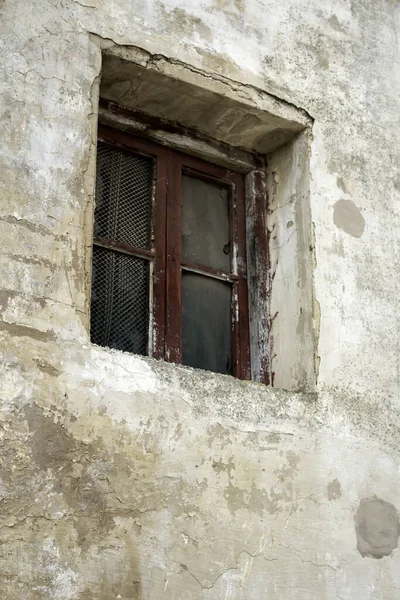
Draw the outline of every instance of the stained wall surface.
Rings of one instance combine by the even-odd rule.
[[[1,82],[0,213],[0,346],[1,350],[0,461],[0,592],[5,600],[157,600],[288,599],[396,600],[400,589],[399,534],[399,277],[399,151],[398,126],[400,79],[398,39],[400,8],[396,0],[201,0],[29,0],[1,0],[0,5]],[[313,293],[306,310],[313,316],[315,386],[284,391],[91,346],[88,333],[88,230],[93,208],[93,161],[102,48],[113,45],[138,47],[173,64],[184,63],[209,78],[222,76],[245,89],[262,90],[304,111],[313,121],[309,168]],[[289,222],[298,202],[289,182],[278,182],[274,208]],[[291,243],[289,227],[279,226],[275,248]],[[294,328],[302,328],[301,316],[291,313]]]

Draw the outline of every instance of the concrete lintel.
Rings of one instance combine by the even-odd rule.
[[[237,148],[264,154],[270,152],[292,138],[300,131],[311,125],[312,120],[304,111],[259,89],[230,80],[220,75],[201,71],[183,63],[160,55],[152,55],[135,47],[124,47],[113,45],[103,50],[102,79],[100,93],[102,98],[116,103],[124,107],[145,112],[192,129]]]

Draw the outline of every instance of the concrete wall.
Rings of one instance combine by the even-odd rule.
[[[1,81],[0,217],[1,261],[1,364],[0,595],[7,600],[129,600],[288,599],[397,600],[400,588],[398,462],[400,444],[398,387],[399,209],[398,142],[399,86],[398,33],[400,10],[396,0],[280,0],[205,0],[201,2],[164,0],[30,0],[0,1]],[[262,90],[307,112],[313,120],[309,181],[313,258],[313,292],[307,309],[313,321],[313,344],[307,346],[305,363],[314,344],[316,388],[290,392],[92,347],[87,333],[88,227],[92,214],[93,160],[102,44],[133,45],[188,65],[210,77],[222,76],[252,90]],[[281,208],[294,192],[285,178],[277,184],[275,204]],[[301,328],[294,301],[285,314]],[[278,219],[283,242],[285,229]],[[300,386],[303,374],[294,373]]]

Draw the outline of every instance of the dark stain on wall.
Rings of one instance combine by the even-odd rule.
[[[361,500],[355,516],[355,525],[357,540],[357,548],[362,556],[378,559],[388,556],[397,548],[400,531],[400,526],[399,515],[395,507],[390,503],[376,497]]]
[[[365,227],[365,221],[363,216],[360,211],[352,201],[350,200],[341,199],[334,204],[334,221],[335,225],[353,237],[360,238],[363,234]]]
[[[136,548],[137,539],[140,534],[140,528],[131,530],[126,526],[117,524],[120,517],[123,523],[142,515],[146,510],[145,502],[140,498],[141,492],[138,485],[137,494],[133,493],[131,501],[123,502],[117,498],[114,486],[117,476],[124,477],[131,490],[140,475],[140,450],[138,450],[136,465],[130,466],[129,460],[116,452],[112,453],[104,447],[101,440],[85,443],[73,437],[60,420],[37,405],[33,404],[23,407],[30,434],[31,464],[36,466],[36,476],[48,486],[51,482],[51,492],[55,498],[61,493],[68,506],[64,519],[72,522],[76,532],[80,558],[82,562],[89,556],[93,546],[97,546],[97,560],[102,566],[98,579],[78,595],[81,600],[94,600],[100,598],[128,598],[132,600],[142,600],[142,574]],[[70,549],[63,539],[55,539],[61,556],[65,561]],[[114,561],[115,571],[111,574],[107,566],[111,556]],[[32,509],[25,505],[24,512],[32,513]],[[160,500],[164,502],[164,494],[160,488]],[[148,496],[147,488],[143,493]],[[52,520],[47,516],[47,522]],[[114,558],[117,552],[118,560]]]

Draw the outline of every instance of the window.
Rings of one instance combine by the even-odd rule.
[[[158,358],[216,372],[230,374],[243,379],[250,379],[250,355],[248,301],[246,269],[246,238],[244,176],[213,164],[110,128],[101,126],[99,132],[94,233],[91,311],[91,339],[95,344]]]

